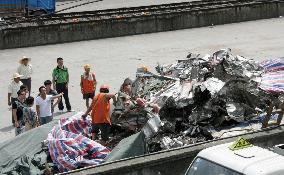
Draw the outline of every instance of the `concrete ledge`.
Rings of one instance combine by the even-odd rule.
[[[0,30],[0,49],[16,48],[59,43],[79,41],[113,37],[159,32],[207,26],[254,20],[279,17],[284,15],[284,1],[265,1],[263,2],[226,7],[220,7],[197,10],[193,10],[182,12],[177,12],[164,14],[139,17],[132,17],[120,19],[114,19],[91,21],[69,23],[67,24],[56,24],[45,26],[14,28],[9,28]]]
[[[159,152],[152,154],[112,162],[108,163],[95,167],[90,167],[73,171],[67,173],[70,174],[78,174],[91,175],[93,174],[100,175],[158,175],[156,174],[163,175],[183,175],[191,162],[200,150],[219,144],[231,142],[236,140],[238,136],[224,139],[221,139],[208,142],[200,143],[193,145],[185,147]],[[240,135],[255,145],[267,148],[279,144],[284,143],[284,125],[271,129],[266,129],[262,131]]]

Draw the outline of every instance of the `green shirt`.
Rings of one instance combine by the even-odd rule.
[[[67,83],[68,81],[68,76],[69,76],[67,67],[63,66],[63,68],[59,68],[58,65],[53,71],[52,76],[53,76],[56,83]]]

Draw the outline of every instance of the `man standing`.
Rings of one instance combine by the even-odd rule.
[[[266,100],[267,107],[266,111],[266,115],[264,119],[262,124],[262,128],[265,128],[269,126],[269,124],[268,124],[271,117],[274,109],[276,109],[276,113],[278,114],[277,122],[272,125],[280,125],[283,117],[284,111],[284,103],[279,100],[279,95],[274,95],[270,100]]]
[[[37,115],[39,116],[40,122],[41,125],[51,122],[53,117],[52,118],[51,105],[51,101],[57,98],[59,98],[64,94],[62,93],[61,93],[57,95],[53,96],[51,95],[47,95],[46,90],[47,89],[43,86],[42,85],[39,89],[40,94],[41,95],[36,98],[36,107]]]
[[[71,110],[71,106],[69,101],[68,92],[69,75],[67,67],[66,68],[63,64],[63,58],[59,57],[58,59],[57,57],[57,66],[53,71],[52,75],[53,79],[52,78],[53,84],[53,88],[59,93],[63,93],[63,95],[65,102],[67,110],[69,113]],[[64,107],[62,101],[62,99],[59,103],[58,107],[60,112],[63,112]]]
[[[88,110],[89,107],[89,98],[92,100],[95,94],[96,86],[97,82],[96,81],[95,74],[90,72],[90,68],[91,68],[89,64],[87,64],[84,66],[85,72],[81,76],[81,80],[80,84],[81,88],[81,92],[83,95],[83,99],[87,100],[86,101],[86,106]]]
[[[92,139],[94,140],[97,133],[98,135],[100,129],[101,133],[102,144],[105,145],[109,138],[109,133],[111,124],[110,113],[110,104],[109,100],[112,98],[115,106],[116,102],[116,98],[114,94],[108,94],[109,92],[109,87],[106,85],[102,85],[100,88],[100,93],[95,96],[90,107],[87,110],[83,116],[82,114],[83,120],[87,116],[90,111],[92,111],[92,115],[91,113],[92,119]]]
[[[13,76],[13,81],[9,84],[8,89],[8,106],[11,106],[12,103],[16,101],[18,97],[17,93],[20,89],[21,85],[23,85],[21,81],[20,82],[20,77],[21,77],[23,76],[17,73],[14,73]],[[12,113],[12,124],[14,125],[15,123],[14,118]]]
[[[23,56],[21,60],[18,62],[20,62],[20,66],[18,67],[17,72],[22,75],[24,75],[21,78],[21,82],[28,87],[29,95],[30,97],[31,87],[31,76],[33,72],[32,66],[33,65],[29,64],[30,60],[30,58]]]
[[[51,95],[54,96],[58,95],[57,91],[53,89],[52,88],[52,82],[50,80],[46,80],[44,83],[46,89],[47,95]],[[51,99],[51,106],[52,114],[54,113],[54,109],[57,104],[58,106],[58,104],[61,100],[61,96],[56,102],[55,104],[53,99],[52,101]]]
[[[17,98],[12,104],[12,112],[15,123],[15,134],[16,136],[24,132],[25,128],[23,127],[25,126],[23,114],[23,108],[26,107],[25,101],[25,97],[26,95],[25,91],[21,90],[20,89],[17,93]]]

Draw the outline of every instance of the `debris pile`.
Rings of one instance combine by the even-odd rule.
[[[175,63],[167,65],[159,65],[155,68],[158,74],[150,73],[147,68],[143,67],[137,70],[136,78],[133,82],[128,79],[125,80],[118,95],[119,104],[115,109],[112,116],[113,125],[116,131],[115,137],[120,137],[122,133],[134,133],[140,131],[149,119],[154,116],[158,116],[160,120],[159,129],[155,129],[155,134],[151,134],[147,140],[150,151],[151,152],[178,147],[194,143],[214,139],[214,131],[248,121],[255,121],[259,122],[259,114],[264,113],[267,105],[267,101],[273,98],[272,94],[264,88],[260,88],[263,73],[266,76],[267,68],[251,59],[246,58],[242,56],[234,56],[229,49],[224,49],[203,57],[198,54],[189,54],[186,59],[179,60]],[[153,109],[156,105],[159,111]],[[125,86],[130,86],[125,91]],[[143,105],[140,104],[142,99]]]

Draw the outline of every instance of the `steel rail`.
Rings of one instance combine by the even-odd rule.
[[[228,8],[228,7],[241,6],[252,5],[264,3],[284,2],[284,0],[222,0],[205,0],[201,1],[183,2],[177,3],[165,4],[146,6],[135,7],[112,9],[92,11],[73,12],[67,13],[61,13],[55,14],[51,16],[43,16],[36,18],[35,17],[22,19],[6,19],[6,24],[0,24],[0,30],[2,26],[6,26],[9,28],[31,26],[37,26],[57,24],[62,24],[78,22],[93,21],[115,19],[119,19],[134,18],[146,16],[160,15],[172,13],[180,13],[192,11],[197,11],[209,9]]]

